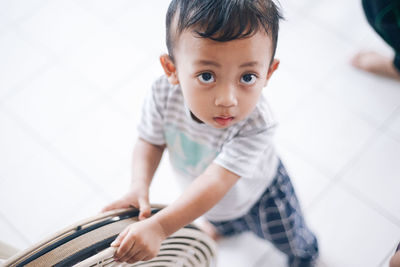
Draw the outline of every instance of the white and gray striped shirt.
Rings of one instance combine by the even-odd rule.
[[[215,205],[210,211],[205,214],[206,218],[213,221],[223,221],[237,218],[245,214],[257,201],[274,177],[278,164],[278,158],[272,143],[272,134],[276,125],[266,101],[262,95],[254,111],[245,119],[225,129],[217,129],[205,124],[197,122],[193,119],[186,105],[179,85],[171,85],[164,75],[154,82],[152,88],[148,93],[143,105],[141,119],[138,127],[139,137],[155,145],[166,145],[173,168],[177,173],[178,179],[186,186],[206,169],[209,164],[215,163],[240,176],[239,180],[220,202]]]

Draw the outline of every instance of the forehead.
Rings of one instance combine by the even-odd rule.
[[[174,52],[176,60],[184,60],[204,58],[216,60],[222,60],[227,61],[236,59],[237,60],[257,60],[263,62],[269,63],[272,56],[272,39],[263,31],[259,31],[249,37],[241,39],[236,39],[231,41],[221,42],[206,38],[202,38],[192,31],[185,30],[178,37],[175,43]]]

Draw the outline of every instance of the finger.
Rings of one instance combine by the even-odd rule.
[[[120,246],[121,242],[125,237],[128,233],[129,232],[129,228],[125,228],[117,237],[110,245],[111,246],[116,247]]]
[[[127,259],[126,262],[131,264],[142,260],[145,256],[141,251],[138,251],[137,253]]]
[[[116,209],[123,208],[129,208],[130,206],[129,204],[123,201],[118,201],[120,200],[116,201],[108,205],[102,209],[102,212],[104,212]]]
[[[104,207],[104,208],[100,211],[105,212],[115,209],[114,206],[115,208],[115,203],[112,203]]]
[[[142,261],[146,261],[150,260],[154,258],[158,255],[158,253],[154,254],[152,254],[152,252],[144,250],[140,250],[137,254],[130,258],[129,261],[135,261],[133,262]]]
[[[150,255],[146,255],[141,261],[148,261],[154,258],[154,257]]]
[[[140,198],[139,201],[140,212],[139,216],[139,220],[142,220],[149,217],[151,213],[150,210],[150,206],[149,202],[147,198]]]
[[[148,261],[156,257],[159,253],[159,251],[154,254],[150,253],[146,253],[141,260],[142,261]]]
[[[130,238],[126,238],[121,244],[121,245],[118,250],[122,249],[121,250],[117,257],[118,261],[122,262],[126,262],[132,255],[133,253],[137,253],[134,251],[135,247],[135,240],[133,240]],[[128,241],[126,240],[129,239]]]
[[[156,257],[158,255],[154,256],[150,255],[146,255],[140,260],[143,261],[148,261]]]
[[[114,259],[121,262],[127,259],[127,254],[129,254],[131,250],[134,245],[134,241],[132,242],[125,242],[121,243],[121,244],[117,250],[117,251],[114,255]]]

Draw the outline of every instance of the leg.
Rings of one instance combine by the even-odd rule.
[[[362,0],[363,8],[368,21],[373,28],[394,50],[395,54],[395,58],[391,59],[374,52],[363,52],[359,53],[353,58],[352,65],[359,69],[380,75],[400,80],[400,2],[393,0]]]
[[[244,217],[240,217],[240,218],[230,221],[222,221],[218,222],[210,221],[210,223],[214,226],[218,236],[232,236],[250,230],[248,226]]]
[[[390,261],[389,266],[392,267],[400,267],[400,243],[397,247],[395,254],[393,255]]]
[[[315,261],[318,256],[318,244],[316,238],[310,230],[306,227],[296,195],[287,173],[281,163],[278,168],[276,177],[260,199],[250,210],[246,215],[237,219],[231,221],[215,222],[211,222],[216,228],[219,235],[226,236],[231,236],[246,231],[251,231],[261,238],[271,241],[277,248],[289,257],[289,265],[294,267],[307,266],[313,266]]]
[[[261,199],[250,211],[251,216],[246,216],[248,224],[251,230],[260,237],[271,241],[275,246],[289,257],[289,266],[313,266],[318,255],[318,245],[317,240],[313,233],[309,230],[305,224],[301,210],[296,196],[294,190],[287,173],[282,164],[280,164],[275,178],[273,182],[268,188]]]
[[[386,77],[391,78],[396,80],[400,80],[400,62],[398,63],[399,65],[398,69],[391,58],[382,55],[376,52],[372,51],[362,51],[355,55],[352,60],[351,63],[353,66],[361,70],[372,73],[377,75]]]
[[[202,219],[195,223],[196,226],[210,237],[215,241],[218,241],[221,237],[221,236],[214,225],[205,219]]]
[[[395,57],[394,61],[394,65],[396,69],[396,70],[400,75],[400,51],[397,51]]]

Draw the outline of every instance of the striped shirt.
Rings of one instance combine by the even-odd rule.
[[[141,119],[138,126],[139,137],[155,145],[166,145],[170,160],[180,182],[184,187],[201,174],[211,163],[215,163],[240,176],[238,181],[223,198],[210,211],[205,214],[206,218],[213,221],[222,221],[234,219],[244,215],[257,201],[275,176],[278,164],[278,158],[272,143],[272,134],[276,125],[265,99],[261,97],[254,110],[247,118],[225,129],[216,129],[206,124],[197,122],[193,119],[185,102],[179,85],[171,85],[164,75],[154,82],[145,99],[142,109]]]

